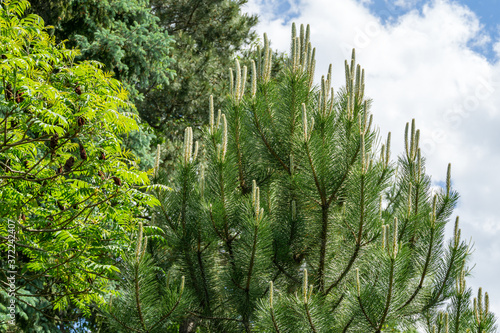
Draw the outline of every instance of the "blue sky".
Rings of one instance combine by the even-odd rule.
[[[291,23],[311,24],[311,41],[316,50],[316,83],[326,73],[329,64],[333,64],[333,85],[336,90],[344,85],[344,59],[349,58],[352,47],[356,49],[357,62],[366,70],[366,96],[373,99],[372,112],[381,137],[385,137],[390,130],[393,140],[393,159],[403,151],[403,137],[405,124],[414,118],[421,133],[421,147],[426,160],[426,168],[436,186],[442,185],[445,180],[447,164],[452,163],[452,177],[454,188],[462,195],[454,216],[460,216],[462,235],[474,245],[473,261],[476,265],[468,284],[476,290],[480,286],[489,293],[492,310],[500,316],[500,240],[500,178],[498,174],[500,163],[500,20],[500,0],[459,1],[445,0],[249,0],[245,11],[259,15],[259,23],[256,28],[258,34],[268,33],[272,47],[284,52],[288,52]],[[452,222],[447,233],[451,236]]]
[[[421,10],[423,5],[431,1],[425,0],[409,0],[405,1],[375,0],[365,3],[373,13],[386,19],[391,16],[396,17],[414,9]],[[497,30],[499,22],[497,17],[495,17],[498,13],[500,9],[500,2],[497,0],[483,0],[465,1],[454,1],[470,8],[477,15],[488,30]]]
[[[404,0],[400,1],[388,0],[372,0],[365,4],[369,9],[371,13],[380,18],[384,22],[396,20],[401,16],[406,14],[410,11],[421,11],[424,5],[428,4],[432,1],[426,0]],[[498,15],[500,12],[500,0],[483,0],[463,1],[455,1],[455,2],[467,7],[475,13],[483,26],[483,31],[492,37],[492,40],[498,39],[499,35],[500,21]],[[491,43],[488,43],[482,47],[478,47],[471,45],[472,49],[485,56],[491,61],[497,61],[498,57],[496,56]]]
[[[489,61],[493,62],[498,61],[498,57],[493,49],[493,41],[499,39],[500,35],[500,20],[498,16],[500,12],[500,0],[465,0],[452,2],[465,6],[475,13],[482,25],[483,31],[492,39],[489,43],[479,46],[473,44],[469,45],[473,50],[486,57]],[[382,23],[389,24],[411,11],[416,11],[421,12],[424,6],[432,2],[431,0],[357,0],[357,2],[368,8],[371,14],[380,19]],[[284,24],[288,24],[300,15],[297,6],[306,1],[294,0],[282,0],[274,1],[260,1],[263,3],[272,2],[272,12],[276,18],[284,18]],[[267,6],[271,7],[269,3]]]

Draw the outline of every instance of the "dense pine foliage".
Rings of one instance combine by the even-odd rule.
[[[488,298],[480,291],[472,306],[472,291],[465,286],[465,278],[469,273],[470,245],[461,239],[458,219],[451,216],[459,195],[451,187],[451,169],[448,165],[446,187],[438,189],[432,188],[430,176],[425,173],[425,160],[419,148],[420,133],[413,121],[405,127],[405,151],[395,161],[391,159],[390,133],[382,145],[364,94],[364,71],[355,61],[354,51],[351,61],[345,64],[346,86],[335,94],[331,86],[331,68],[319,87],[313,86],[314,52],[309,41],[309,28],[297,31],[292,28],[292,46],[287,66],[280,72],[271,74],[272,58],[267,39],[262,56],[248,62],[250,70],[236,61],[236,68],[230,71],[230,91],[216,116],[212,98],[209,104],[209,122],[201,141],[194,142],[191,128],[186,128],[184,147],[175,166],[172,183],[161,170],[155,170],[155,182],[169,186],[171,191],[153,191],[161,204],[153,210],[151,223],[164,229],[164,242],[153,241],[149,248],[159,270],[170,278],[184,279],[191,305],[180,325],[180,332],[301,332],[375,332],[418,329],[433,332],[494,332],[494,316],[488,312]],[[446,223],[455,223],[454,238],[448,241],[443,238]]]

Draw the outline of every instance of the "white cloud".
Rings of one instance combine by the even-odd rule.
[[[499,177],[500,153],[500,63],[493,64],[470,48],[471,45],[479,46],[491,43],[490,37],[483,32],[479,19],[467,8],[448,0],[436,0],[419,11],[411,11],[394,21],[384,24],[359,1],[304,0],[295,8],[300,15],[293,21],[311,25],[311,40],[317,51],[317,79],[326,72],[329,63],[333,63],[335,88],[343,86],[343,61],[350,56],[350,49],[355,46],[358,61],[366,71],[366,94],[374,100],[372,112],[384,138],[387,131],[393,131],[394,154],[402,152],[404,124],[414,118],[421,131],[422,148],[427,159],[427,169],[435,181],[444,180],[448,162],[452,162],[452,173],[454,184],[462,197],[456,213],[461,215],[462,236],[474,238],[476,250],[473,260],[477,263],[471,283],[476,289],[480,285],[490,293],[493,310],[500,315],[500,286],[496,281],[500,265],[499,246],[495,243],[500,233]],[[278,18],[256,0],[251,0],[248,7],[260,15],[259,33],[267,32],[273,47],[287,52],[289,46],[290,25]],[[500,40],[493,47],[500,58]],[[406,0],[400,4],[414,4],[414,0]]]
[[[391,4],[389,3],[393,2],[393,5],[406,9],[410,8],[414,8],[415,5],[422,1],[423,0],[391,0],[385,0],[385,2]]]
[[[500,41],[497,41],[494,45],[493,47],[495,52],[497,55],[497,57],[500,57]]]

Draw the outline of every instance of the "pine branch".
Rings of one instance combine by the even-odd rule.
[[[190,311],[187,312],[192,315],[202,319],[217,320],[233,321],[241,323],[243,323],[243,320],[241,319],[232,318],[228,317],[218,317],[201,315],[201,314]]]
[[[418,295],[419,291],[422,289],[425,278],[427,274],[430,263],[431,257],[433,250],[434,244],[435,226],[431,227],[431,237],[424,266],[419,283],[417,287],[410,298],[401,306],[395,311],[400,311],[412,302],[414,298]]]
[[[209,213],[212,224],[213,227],[217,235],[220,239],[224,239],[223,235],[221,234],[215,224],[215,221],[213,217],[213,213],[211,208],[210,206]]]
[[[321,199],[321,203],[322,207],[328,206],[328,204],[326,201],[326,197],[324,192],[321,188],[312,160],[309,148],[308,142],[306,140],[305,144],[306,152],[308,157],[309,165],[310,165],[313,176],[314,181],[319,195]]]
[[[340,283],[350,270],[359,253],[359,251],[362,245],[362,237],[363,233],[364,221],[365,217],[364,216],[365,212],[364,203],[365,178],[364,173],[362,173],[360,179],[360,205],[361,209],[359,225],[356,241],[355,248],[353,253],[345,269],[344,270],[334,283],[332,283],[325,293],[327,294]]]
[[[273,323],[274,329],[275,329],[276,333],[281,333],[281,332],[276,321],[273,308],[270,308],[271,319]]]
[[[354,320],[355,317],[353,315],[344,327],[344,330],[343,328],[342,333],[346,333],[349,327]]]
[[[178,299],[174,305],[171,310],[164,315],[151,327],[149,331],[152,331],[154,328],[158,326],[168,318],[174,311],[179,305],[183,294],[184,288],[184,277],[182,277],[181,288]]]
[[[259,121],[256,113],[254,109],[253,116],[254,114],[254,121],[258,132],[262,141],[268,150],[271,154],[280,164],[283,168],[289,175],[291,174],[291,170],[289,168],[282,160],[271,146],[266,138]]]
[[[438,291],[432,298],[424,308],[426,310],[435,304],[439,299],[444,291],[448,281],[450,279],[452,271],[455,267],[456,263],[456,256],[458,255],[458,251],[460,247],[459,235],[456,233],[459,232],[458,227],[458,216],[455,225],[454,245],[451,250],[451,257],[443,280],[441,285],[438,290]]]
[[[129,326],[118,318],[116,317],[112,311],[109,311],[109,312],[115,321],[116,321],[121,325],[126,328],[130,331],[142,333],[144,331],[139,330]]]
[[[202,280],[203,287],[206,301],[206,305],[210,310],[210,298],[208,289],[207,285],[207,281],[204,264],[203,265],[202,255],[201,257],[202,252],[200,248],[200,244],[201,242],[199,232],[198,230],[198,248],[197,255],[198,265],[200,269]]]
[[[311,328],[314,333],[316,333],[318,332],[313,322],[309,309],[307,301],[304,305],[306,312],[308,321]]]
[[[241,148],[240,131],[241,124],[240,115],[240,110],[239,105],[234,107],[235,111],[235,123],[234,121],[235,128],[235,135],[236,153],[238,161],[238,172],[240,185],[242,193],[243,194],[247,193],[250,189],[246,186],[244,174],[243,155]]]
[[[134,280],[134,284],[135,288],[134,293],[135,297],[136,307],[139,317],[140,323],[143,329],[143,330],[147,331],[143,316],[142,308],[141,303],[139,292],[140,291],[139,282],[139,270],[138,272],[139,267],[138,262],[134,265],[134,275],[135,273]]]
[[[389,285],[387,295],[386,302],[383,314],[378,326],[377,333],[380,333],[387,316],[391,303],[392,296],[393,290],[395,261],[396,259],[396,255],[395,254],[393,259],[392,257],[390,260],[391,261],[389,279]]]
[[[318,272],[319,284],[319,288],[321,292],[324,292],[325,284],[325,271],[326,251],[328,236],[328,205],[322,207],[322,227],[320,237],[321,239],[320,256]]]
[[[247,275],[247,280],[245,288],[246,293],[248,297],[248,295],[250,288],[250,284],[252,276],[252,272],[253,270],[255,257],[257,244],[258,227],[258,223],[257,222],[254,228],[254,234],[252,247],[252,251],[251,253],[249,267]]]
[[[359,143],[357,149],[355,152],[346,170],[341,179],[337,185],[337,186],[333,191],[328,200],[328,204],[330,204],[333,200],[337,198],[336,196],[338,192],[342,187],[350,172],[352,167],[356,161],[361,148],[362,147]]]
[[[288,273],[276,260],[276,258],[273,258],[273,262],[276,267],[278,268],[279,272],[283,273],[285,276],[297,284],[300,284],[300,281],[296,278]]]
[[[357,296],[358,303],[363,314],[369,323],[372,327],[373,329],[377,330],[377,326],[373,322],[366,312],[365,308],[364,307],[360,296]]]
[[[361,245],[357,243],[356,243],[354,251],[350,258],[348,263],[343,271],[339,277],[330,286],[326,291],[325,294],[328,295],[334,287],[335,288],[341,282],[350,270],[359,253],[359,252]]]

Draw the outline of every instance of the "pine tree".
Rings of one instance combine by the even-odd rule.
[[[189,297],[183,296],[184,286],[184,280],[182,276],[180,286],[174,286],[169,276],[161,273],[153,263],[150,255],[147,251],[147,238],[143,236],[143,226],[140,224],[136,245],[123,255],[121,265],[121,278],[116,289],[119,297],[110,297],[108,304],[104,308],[104,315],[107,319],[107,326],[101,327],[100,331],[119,332],[163,332],[171,326],[177,316],[182,313]],[[157,279],[158,274],[162,279]]]
[[[290,56],[286,66],[278,73],[272,72],[272,55],[266,35],[262,52],[242,66],[238,60],[230,73],[230,91],[216,116],[213,98],[209,102],[209,123],[200,142],[194,142],[192,128],[186,128],[184,146],[179,156],[171,182],[159,165],[158,155],[153,181],[158,184],[153,191],[161,205],[152,212],[151,225],[157,225],[164,230],[164,242],[154,241],[151,252],[157,266],[176,277],[185,276],[185,287],[194,297],[193,305],[180,324],[180,332],[194,332],[197,327],[202,332],[378,332],[424,330],[428,332],[492,332],[496,331],[494,315],[489,312],[488,296],[480,290],[472,303],[472,291],[464,284],[469,272],[471,245],[462,240],[457,216],[453,239],[445,241],[444,231],[459,197],[451,185],[451,168],[448,164],[446,187],[435,190],[432,186],[419,145],[420,133],[414,120],[405,126],[405,151],[394,162],[391,158],[391,135],[382,143],[369,110],[371,101],[364,97],[364,70],[356,64],[354,50],[351,61],[345,63],[346,86],[335,93],[332,87],[331,67],[318,88],[314,85],[315,51],[311,46],[309,28],[300,27],[299,34],[293,24]]]

